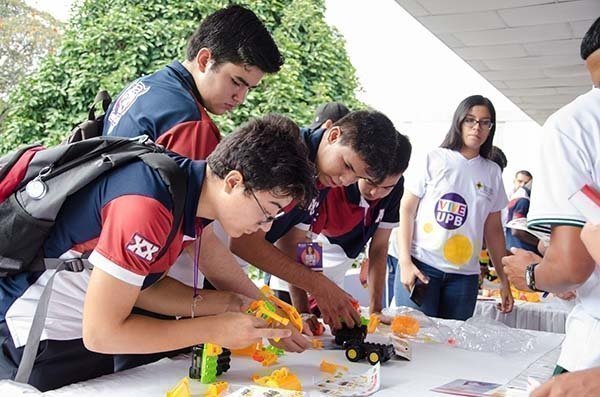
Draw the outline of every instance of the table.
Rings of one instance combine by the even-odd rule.
[[[440,344],[413,344],[413,361],[392,360],[382,365],[381,372],[381,389],[374,395],[378,396],[442,396],[428,390],[459,378],[487,381],[504,384],[513,379],[549,352],[556,351],[564,335],[543,332],[527,331],[535,334],[536,338],[535,348],[525,353],[502,355],[469,351]],[[188,357],[183,356],[172,359],[164,359],[152,364],[68,386],[37,396],[69,397],[92,396],[128,397],[133,395],[148,397],[156,396],[164,397],[166,391],[175,385],[187,373],[190,361]],[[343,350],[310,350],[300,354],[289,353],[280,358],[280,365],[268,368],[269,372],[283,365],[291,369],[299,378],[305,390],[312,396],[317,396],[313,384],[323,376],[317,365],[324,359],[339,364],[347,365],[353,373],[362,373],[371,367],[366,363],[353,363],[346,361]],[[262,367],[248,358],[234,357],[229,371],[218,379],[228,381],[232,385],[251,384],[250,377],[253,373],[263,371]],[[18,394],[14,392],[8,393],[0,387],[0,395],[33,396],[37,394]],[[552,364],[547,370],[547,376],[551,376]]]
[[[512,313],[501,313],[496,308],[497,300],[479,300],[476,305],[474,316],[482,316],[494,319],[514,328],[560,333],[565,333],[565,325],[566,319],[574,303],[572,302],[564,301],[554,297],[537,303],[521,301],[515,301],[514,307]]]

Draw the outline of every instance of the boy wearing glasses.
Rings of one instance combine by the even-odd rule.
[[[89,261],[95,268],[78,272],[60,271],[55,277],[42,338],[29,383],[43,391],[117,371],[116,354],[145,354],[169,351],[208,342],[232,348],[241,348],[264,338],[290,337],[290,330],[267,329],[265,321],[243,314],[243,298],[229,292],[203,291],[198,294],[202,301],[195,305],[198,290],[186,286],[165,275],[184,247],[200,238],[203,227],[217,219],[230,236],[269,230],[270,224],[263,222],[294,200],[304,202],[314,197],[314,166],[310,164],[296,124],[283,116],[269,115],[261,119],[252,120],[224,139],[206,161],[195,161],[169,153],[186,176],[187,188],[182,224],[164,256],[156,258],[166,241],[173,222],[171,195],[158,173],[141,162],[133,162],[106,174],[67,199],[43,248],[47,258],[77,258],[84,252],[92,251]],[[36,305],[52,271],[47,271],[0,278],[2,296],[0,336],[4,342],[0,358],[0,379],[14,379],[30,329]],[[132,313],[133,308],[140,308],[172,318],[176,316],[182,319],[161,319]]]
[[[286,214],[273,222],[270,232],[259,232],[231,239],[231,248],[233,253],[263,270],[299,287],[315,296],[320,305],[324,320],[336,329],[341,327],[340,318],[351,327],[359,320],[358,315],[352,304],[353,299],[333,282],[318,272],[313,272],[295,260],[298,244],[306,242],[314,227],[321,209],[321,204],[331,188],[349,186],[362,178],[379,185],[388,175],[395,157],[397,132],[389,119],[381,113],[373,111],[355,111],[347,115],[328,128],[307,129],[302,131],[302,136],[309,150],[309,160],[315,163],[319,196],[306,207],[295,205],[286,208]],[[308,225],[308,231],[293,227],[301,223]]]

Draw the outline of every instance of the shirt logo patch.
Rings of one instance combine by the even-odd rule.
[[[307,209],[310,216],[314,215],[316,210],[319,205],[319,201],[317,198],[313,198],[313,199]]]
[[[493,190],[491,187],[487,186],[482,182],[476,182],[475,187],[478,193],[482,194],[488,197],[489,199],[493,194]]]
[[[375,223],[380,223],[383,218],[385,214],[385,209],[380,209],[379,213],[375,221]]]
[[[132,238],[127,244],[126,249],[139,257],[144,260],[149,262],[154,259],[154,254],[160,250],[160,247],[150,242],[138,233],[135,233]]]
[[[144,85],[144,83],[138,80],[130,85],[117,99],[108,117],[109,123],[109,127],[108,134],[110,135],[115,127],[122,117],[130,108],[140,96],[146,93],[151,88]]]
[[[437,203],[434,210],[437,223],[443,228],[449,230],[453,230],[462,226],[466,221],[468,213],[468,208],[466,202],[463,197],[455,193],[447,193],[440,198]]]

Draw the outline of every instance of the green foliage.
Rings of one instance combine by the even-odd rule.
[[[52,53],[59,39],[61,23],[48,14],[35,10],[27,5],[21,0],[3,0],[0,4],[0,123],[8,109],[8,104],[6,100],[7,95],[24,76],[34,71],[41,60],[48,52]]]
[[[0,154],[26,142],[41,141],[47,144],[54,144],[62,140],[75,123],[84,119],[87,107],[99,89],[105,89],[115,96],[134,78],[154,72],[175,59],[183,60],[187,40],[204,16],[230,3],[224,0],[193,2],[181,0],[150,0],[144,1],[118,0],[85,0],[69,22],[60,49],[45,59],[39,72],[24,80],[8,99],[15,105],[9,113],[0,140]],[[318,104],[332,100],[342,101],[352,108],[361,106],[354,96],[358,86],[354,70],[346,54],[343,40],[339,33],[324,22],[324,0],[244,0],[238,2],[251,8],[265,23],[274,36],[285,58],[285,65],[280,73],[265,78],[259,87],[249,95],[244,105],[227,115],[214,119],[225,134],[249,117],[271,112],[286,114],[302,125],[309,123]]]

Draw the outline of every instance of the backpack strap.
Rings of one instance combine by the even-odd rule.
[[[64,143],[70,143],[101,136],[104,123],[104,117],[112,100],[107,91],[101,89],[97,94],[93,102],[88,110],[88,119],[73,128],[68,137]],[[95,112],[96,105],[102,102],[102,108],[105,113],[101,116],[96,117]]]
[[[22,383],[28,383],[38,351],[39,345],[47,314],[49,302],[52,291],[53,284],[56,274],[60,271],[68,268],[71,263],[82,263],[86,262],[90,265],[88,261],[80,259],[74,260],[67,260],[55,259],[47,264],[55,270],[49,279],[39,299],[28,336],[14,381]]]
[[[146,153],[140,157],[145,163],[157,171],[168,188],[173,202],[173,223],[165,244],[157,255],[157,259],[161,258],[167,251],[178,231],[182,222],[187,192],[187,181],[183,172],[172,158],[164,154],[158,153]]]

